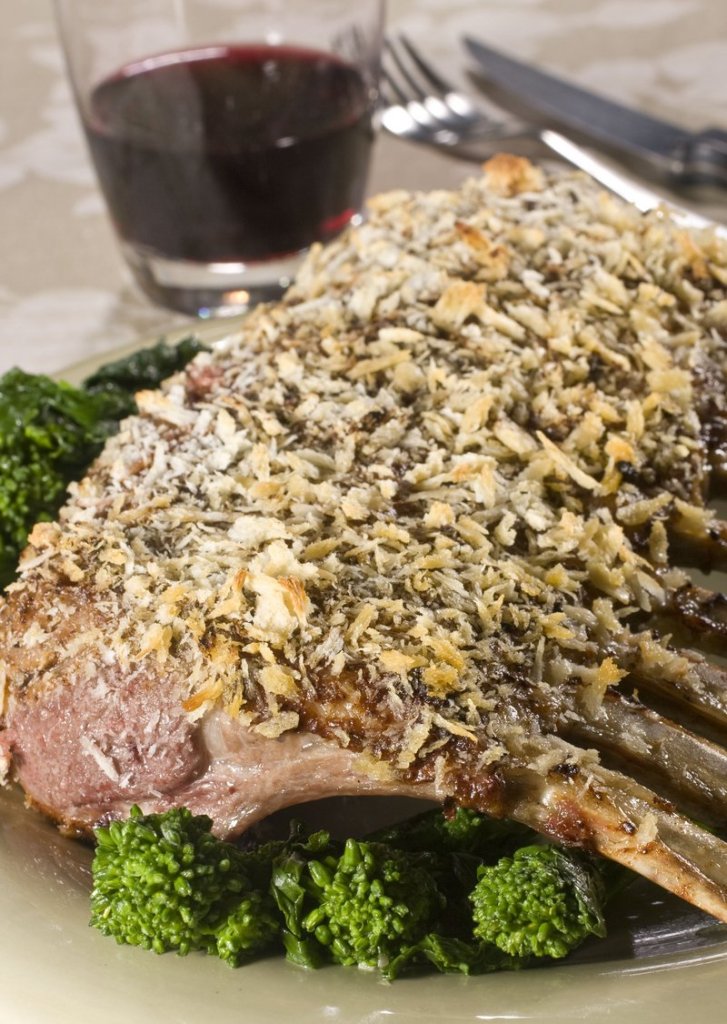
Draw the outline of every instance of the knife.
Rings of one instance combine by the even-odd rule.
[[[464,43],[487,79],[534,107],[598,141],[631,153],[658,165],[662,171],[672,176],[691,181],[707,181],[727,187],[727,131],[715,128],[692,132],[660,119],[625,106],[502,53],[469,36],[464,36]]]
[[[718,237],[727,240],[727,226],[704,216],[656,193],[630,174],[611,167],[569,139],[549,129],[542,129],[538,135],[542,143],[569,163],[585,172],[605,187],[643,212],[662,210],[677,226],[689,229],[711,229]]]

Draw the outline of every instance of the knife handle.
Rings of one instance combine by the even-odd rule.
[[[679,164],[678,175],[682,178],[710,181],[727,186],[727,131],[717,128],[713,128],[694,133],[678,147],[675,157]]]

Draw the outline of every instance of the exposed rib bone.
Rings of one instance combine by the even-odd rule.
[[[679,815],[650,791],[622,774],[595,765],[591,772],[580,771],[568,778],[553,770],[544,777],[534,772],[522,772],[519,780],[520,796],[508,810],[510,816],[562,842],[574,842],[587,846],[653,880],[722,920],[727,922],[727,843]],[[567,745],[553,737],[539,742],[540,751],[563,749],[563,756],[567,757]]]
[[[636,765],[647,778],[658,779],[658,787],[667,797],[684,805],[684,801],[709,812],[710,820],[724,824],[727,820],[727,752],[720,747],[651,711],[639,703],[628,700],[615,693],[607,693],[599,707],[590,711],[584,708],[579,716],[562,716],[558,731],[567,738],[617,755],[630,771]]]
[[[706,651],[721,654],[727,654],[727,599],[724,594],[690,584],[670,592],[667,604],[648,620],[650,625],[661,633],[669,633],[673,642],[681,646],[694,646]]]
[[[680,617],[686,626],[700,634],[721,639],[727,642],[727,598],[723,593],[710,591],[702,587],[693,586],[679,589],[673,596],[671,606]]]
[[[715,520],[704,532],[696,532],[687,528],[680,521],[669,522],[668,531],[675,561],[708,572],[714,570],[723,570],[727,568],[727,521]]]
[[[683,705],[692,713],[727,731],[727,670],[708,662],[696,652],[683,650],[674,653],[672,658],[666,662],[658,663],[651,659],[641,649],[631,669],[631,677],[637,687],[657,694],[677,705]]]

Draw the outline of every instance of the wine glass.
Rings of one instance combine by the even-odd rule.
[[[257,300],[280,294],[312,242],[329,240],[360,215],[372,149],[385,0],[178,0],[56,0],[57,18],[71,82],[97,176],[124,255],[138,283],[150,298],[173,309],[202,316],[238,313]]]

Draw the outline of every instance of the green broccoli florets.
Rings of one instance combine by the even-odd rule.
[[[128,819],[96,830],[97,847],[92,867],[93,880],[91,924],[121,943],[141,946],[161,953],[174,950],[182,955],[196,949],[218,954],[227,961],[235,964],[272,944],[281,927],[274,903],[267,892],[251,887],[246,869],[246,855],[232,844],[221,841],[211,834],[211,818],[180,808],[160,814],[144,815],[134,806]]]
[[[235,966],[276,944],[283,947],[290,961],[309,968],[332,962],[380,969],[387,979],[423,967],[467,974],[516,969],[537,958],[566,956],[589,935],[605,936],[602,908],[607,894],[619,885],[620,874],[610,879],[589,856],[546,845],[525,845],[494,863],[472,851],[475,834],[488,852],[493,846],[471,812],[458,816],[457,830],[443,832],[433,820],[415,825],[418,834],[434,827],[441,841],[430,851],[400,849],[371,839],[336,841],[325,831],[310,833],[294,822],[288,838],[245,849],[213,837],[210,818],[181,809],[145,816],[136,806],[127,820],[96,830],[98,845],[93,865],[92,924],[118,941],[165,952],[207,951]],[[494,839],[504,836],[496,823]]]
[[[256,890],[249,891],[215,930],[215,951],[220,958],[232,966],[237,966],[260,951],[269,947],[280,933],[280,918],[273,901],[267,893]]]
[[[531,845],[518,849],[512,857],[504,857],[494,865],[481,867],[478,872],[478,881],[470,896],[476,938],[496,946],[505,953],[518,958],[539,957],[561,958],[571,952],[589,935],[606,936],[602,907],[602,888],[598,871],[579,855],[550,846]]]
[[[318,904],[303,921],[303,928],[327,949],[333,961],[346,965],[383,967],[404,948],[421,939],[436,921],[444,902],[431,874],[418,858],[384,845],[348,839],[340,857],[310,862],[308,869],[318,896]]]

